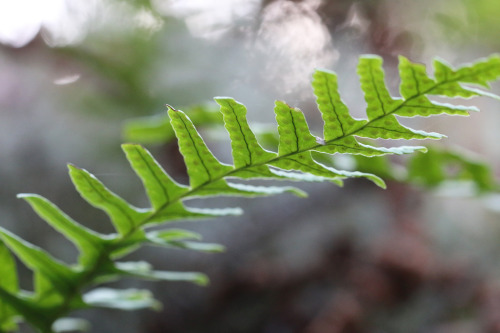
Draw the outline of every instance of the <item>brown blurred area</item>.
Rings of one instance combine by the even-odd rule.
[[[500,316],[498,311],[499,291],[495,276],[478,269],[478,264],[461,256],[446,256],[436,250],[419,211],[422,203],[406,205],[401,203],[421,195],[403,185],[392,183],[382,199],[391,202],[392,211],[381,215],[390,220],[378,226],[379,230],[368,235],[362,228],[368,226],[360,221],[362,214],[356,213],[355,204],[339,198],[343,194],[337,193],[333,198],[338,200],[336,204],[317,196],[326,195],[315,193],[312,199],[316,201],[314,209],[340,216],[326,221],[312,213],[309,217],[298,214],[292,226],[282,223],[283,229],[294,228],[299,232],[310,223],[322,223],[321,235],[289,238],[289,244],[281,251],[292,251],[298,240],[307,243],[298,245],[314,248],[315,255],[307,258],[289,258],[269,243],[280,242],[280,230],[274,231],[274,241],[264,230],[255,241],[255,246],[260,248],[261,255],[238,254],[239,262],[222,264],[207,298],[199,306],[175,309],[166,308],[162,315],[145,323],[145,332],[300,332],[304,333],[413,332],[498,332]],[[359,191],[366,191],[361,198],[366,199],[374,195],[371,189],[357,187],[346,192],[350,199]],[[366,203],[365,209],[378,210]]]
[[[321,132],[321,124],[309,84],[313,69],[320,66],[339,72],[341,91],[356,117],[363,117],[364,102],[354,73],[358,55],[371,52],[384,57],[388,85],[397,93],[397,55],[403,55],[428,65],[436,55],[456,65],[499,51],[498,37],[500,6],[489,0],[416,1],[348,0],[187,1],[95,1],[75,27],[79,33],[73,36],[61,34],[71,27],[41,21],[39,30],[22,45],[0,40],[0,203],[0,225],[69,262],[75,262],[76,250],[35,216],[15,195],[21,192],[34,192],[48,197],[77,220],[101,232],[112,232],[104,215],[82,202],[67,179],[65,166],[69,161],[94,173],[113,190],[139,206],[147,203],[140,186],[119,150],[122,122],[132,117],[159,114],[166,103],[179,107],[202,103],[218,95],[229,95],[248,106],[250,121],[274,125],[272,107],[276,98],[303,109],[314,131]],[[174,225],[202,233],[206,241],[223,243],[228,249],[223,255],[144,249],[132,258],[150,260],[158,269],[203,271],[209,275],[213,283],[205,289],[190,285],[123,281],[119,287],[149,287],[165,307],[160,313],[144,311],[129,313],[93,309],[76,314],[92,321],[92,332],[247,333],[451,333],[500,332],[500,287],[498,199],[494,194],[485,198],[451,197],[391,181],[385,191],[360,180],[346,182],[344,189],[328,184],[308,184],[301,186],[311,194],[306,200],[284,196],[267,199],[243,200],[232,198],[215,201],[214,205],[244,207],[243,217]],[[480,99],[476,104],[485,111],[468,119],[425,119],[417,125],[449,135],[444,146],[460,145],[477,153],[499,170],[498,103]],[[149,148],[175,179],[185,181],[184,167],[174,142]],[[228,143],[218,141],[209,129],[202,129],[206,140],[222,160],[230,162]],[[31,275],[21,266],[23,288],[31,289]]]

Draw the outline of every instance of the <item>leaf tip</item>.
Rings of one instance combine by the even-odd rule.
[[[297,189],[296,188],[293,192],[293,194],[297,196],[298,197],[303,198],[307,198],[309,196],[307,192]]]
[[[125,149],[123,150],[133,147],[138,146],[138,144],[128,143],[124,143],[122,144],[121,145],[122,149]]]
[[[387,185],[383,179],[379,177],[375,176],[377,178],[371,178],[371,179],[374,183],[375,184],[381,188],[383,189],[387,189]]]
[[[316,68],[313,73],[313,77],[322,74],[332,75],[336,75],[336,73],[334,71],[323,68]]]
[[[166,104],[164,105],[168,108],[167,109],[175,112],[180,111],[175,109],[175,108],[168,104]]]
[[[226,96],[217,96],[213,98],[215,102],[224,101],[234,101],[234,99],[230,97]]]
[[[407,61],[410,60],[406,57],[402,55],[399,55],[398,58],[399,62]]]
[[[122,151],[126,153],[129,152],[133,151],[138,148],[143,148],[143,146],[139,144],[133,143],[125,143],[121,145]]]
[[[360,60],[374,60],[381,61],[384,59],[381,56],[373,54],[367,54],[360,56]]]
[[[209,250],[208,252],[215,253],[222,253],[226,251],[226,247],[222,245],[218,244],[214,244],[210,252]]]
[[[206,275],[202,273],[197,273],[197,275],[194,281],[193,282],[198,285],[201,286],[207,286],[210,284],[210,280],[207,275]]]
[[[67,166],[70,171],[75,170],[75,171],[80,170],[81,170],[80,168],[75,165],[71,163],[68,163]]]

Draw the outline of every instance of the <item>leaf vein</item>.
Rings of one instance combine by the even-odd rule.
[[[330,84],[328,79],[324,73],[322,73],[322,76],[326,78],[325,79],[327,87],[327,92],[330,104],[334,114],[339,124],[342,134],[343,136],[345,133],[344,128],[336,109],[333,99],[333,98],[330,92]]]
[[[134,226],[134,222],[132,217],[119,205],[118,205],[112,201],[111,201],[104,196],[100,192],[87,178],[84,178],[87,183],[94,191],[94,192],[98,194],[102,200],[113,206],[117,209],[129,220],[130,224],[130,225]]]
[[[167,203],[170,201],[169,195],[167,190],[164,185],[160,180],[154,171],[144,157],[142,153],[139,149],[135,148],[134,148],[143,161],[144,163],[147,167],[150,173],[155,179],[157,183],[158,184],[159,184],[165,197],[166,197]]]
[[[249,161],[247,162],[246,163],[247,166],[251,165],[253,160],[252,156],[252,152],[247,141],[246,135],[243,129],[237,114],[236,113],[233,107],[229,102],[228,104],[235,117],[236,123],[238,124],[240,131],[241,135],[242,133],[242,138],[246,146],[246,149],[248,153],[248,157]]]
[[[179,117],[179,118],[184,126],[186,131],[188,134],[191,142],[199,160],[205,170],[206,174],[207,174],[209,179],[205,182],[203,184],[209,183],[209,182],[213,181],[212,179],[212,175],[211,175],[209,170],[204,161],[201,157],[200,153],[190,131],[189,130],[183,118],[181,117]]]

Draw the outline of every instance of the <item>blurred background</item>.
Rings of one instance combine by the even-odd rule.
[[[130,137],[123,135],[126,122],[133,118],[165,114],[165,103],[184,110],[194,105],[213,105],[212,96],[228,95],[247,105],[249,121],[264,126],[274,126],[273,103],[277,98],[303,110],[314,132],[321,133],[321,121],[310,86],[312,70],[319,67],[337,71],[343,97],[356,117],[364,116],[364,102],[355,72],[358,55],[372,52],[384,58],[388,85],[397,93],[397,55],[429,65],[435,56],[457,65],[500,51],[500,2],[489,0],[410,1],[368,0],[220,0],[216,1],[176,0],[46,0],[0,1],[0,224],[67,262],[75,262],[77,251],[42,221],[15,194],[25,192],[38,193],[52,200],[76,220],[101,232],[112,232],[104,214],[81,201],[66,175],[67,162],[89,170],[112,189],[137,206],[148,204],[139,181],[130,169],[118,145]],[[246,215],[181,225],[203,234],[206,241],[223,243],[228,249],[224,254],[204,254],[172,250],[142,249],[132,257],[151,260],[158,269],[203,271],[212,278],[208,288],[179,283],[152,283],[125,281],[119,285],[150,288],[164,305],[163,310],[128,313],[95,309],[75,314],[91,320],[91,332],[321,333],[476,332],[500,332],[500,222],[500,197],[492,190],[480,195],[467,184],[444,182],[430,189],[417,184],[390,181],[385,191],[364,180],[348,181],[342,190],[330,184],[298,185],[311,195],[305,200],[286,195],[267,199],[209,201],[206,205],[243,206]],[[422,129],[445,133],[449,137],[438,145],[444,149],[462,147],[474,159],[487,162],[494,173],[500,171],[499,102],[480,98],[471,102],[484,111],[467,118],[438,117],[410,122]],[[175,143],[161,140],[147,146],[176,179],[186,182],[186,174]],[[222,161],[231,162],[229,141],[220,130],[200,124],[204,138]],[[22,288],[32,289],[29,271],[20,266]],[[492,92],[500,93],[498,83]]]

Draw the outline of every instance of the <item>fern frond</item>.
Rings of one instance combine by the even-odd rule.
[[[216,97],[231,142],[233,165],[222,163],[210,151],[187,114],[168,105],[168,113],[189,175],[189,184],[179,184],[168,174],[145,148],[135,144],[124,144],[122,148],[132,168],[141,180],[151,207],[141,208],[135,207],[111,191],[100,181],[86,170],[70,165],[69,174],[77,191],[91,206],[104,210],[118,233],[109,235],[101,235],[79,224],[46,199],[34,194],[20,194],[43,219],[73,242],[80,252],[78,263],[71,265],[60,262],[43,250],[2,229],[0,235],[2,240],[34,273],[34,290],[31,294],[18,290],[17,277],[10,272],[7,279],[0,281],[0,329],[10,330],[14,327],[13,316],[21,316],[44,333],[53,331],[53,323],[73,310],[93,306],[100,306],[125,309],[158,308],[158,303],[148,291],[139,290],[91,289],[100,283],[128,276],[144,279],[171,281],[187,281],[203,285],[209,281],[202,273],[186,272],[156,271],[148,262],[120,262],[116,260],[144,245],[178,248],[217,253],[223,249],[219,244],[197,242],[202,237],[187,230],[171,229],[148,231],[146,227],[179,219],[195,219],[240,214],[240,208],[199,208],[186,206],[186,201],[193,198],[219,196],[264,196],[288,192],[300,196],[306,196],[301,190],[288,186],[257,186],[241,182],[253,179],[304,181],[328,181],[341,185],[345,178],[364,177],[385,188],[383,180],[374,174],[357,171],[338,170],[323,164],[314,157],[319,154],[348,154],[368,157],[395,154],[406,154],[427,149],[419,146],[378,147],[357,139],[439,139],[444,135],[408,128],[400,123],[397,116],[409,117],[442,114],[465,116],[476,108],[439,103],[430,100],[428,96],[467,97],[490,94],[463,84],[474,84],[488,87],[488,82],[500,77],[500,58],[495,56],[455,70],[440,60],[435,62],[435,78],[428,77],[424,66],[412,63],[404,57],[400,57],[401,96],[392,97],[385,84],[381,57],[365,56],[360,59],[358,70],[367,107],[367,119],[354,119],[339,94],[336,74],[327,70],[317,70],[313,76],[313,88],[324,123],[322,139],[312,135],[303,112],[280,101],[276,102],[274,110],[278,127],[279,143],[277,152],[268,151],[260,145],[246,118],[247,109],[232,98]],[[0,246],[0,259],[6,260],[6,268],[0,268],[0,273],[13,270],[13,258]]]
[[[12,307],[12,303],[1,295],[5,294],[10,295],[19,291],[19,287],[17,273],[17,269],[15,261],[13,257],[3,242],[0,242],[0,261],[1,263],[0,268],[0,331],[12,331],[18,329],[13,317],[14,317],[16,313]]]

